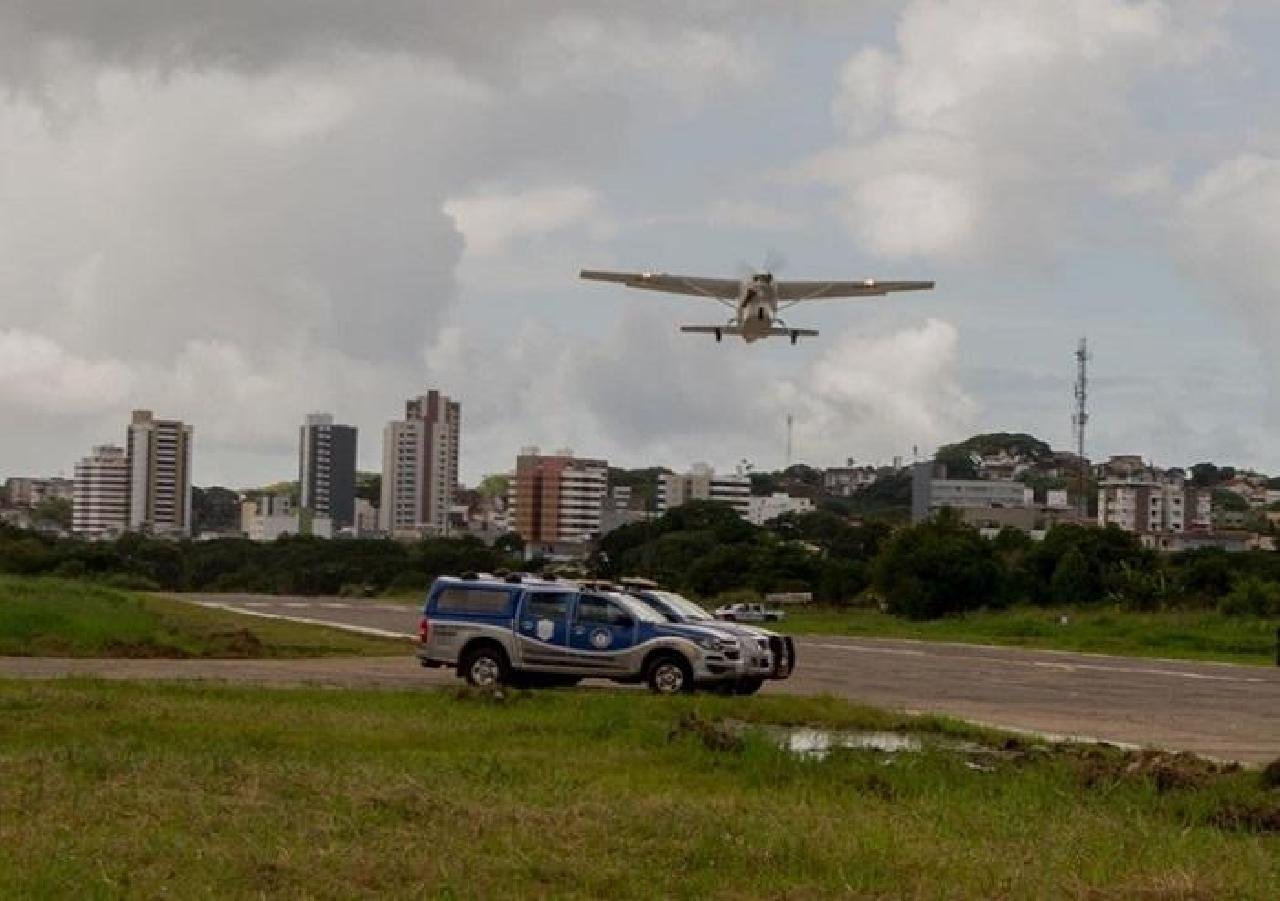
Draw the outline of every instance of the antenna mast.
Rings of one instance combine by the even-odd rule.
[[[1088,517],[1088,499],[1087,495],[1088,471],[1084,456],[1086,428],[1088,420],[1087,403],[1087,366],[1090,356],[1087,346],[1087,339],[1082,337],[1079,342],[1075,355],[1077,363],[1077,377],[1074,388],[1075,408],[1072,418],[1079,468],[1079,514],[1082,521]]]
[[[785,468],[789,468],[792,464],[793,444],[793,415],[789,412],[786,417],[786,425],[787,429],[786,438],[786,464]]]

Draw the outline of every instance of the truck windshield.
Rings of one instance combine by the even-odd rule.
[[[653,591],[645,593],[653,596],[654,600],[663,606],[669,608],[682,618],[690,620],[712,620],[712,616],[700,606],[678,594],[666,591]]]
[[[635,598],[620,594],[610,594],[609,597],[627,609],[639,621],[653,623],[660,623],[665,622],[666,618],[653,608]]]

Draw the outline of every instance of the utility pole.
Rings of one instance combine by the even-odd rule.
[[[789,468],[792,464],[793,444],[793,415],[789,412],[786,417],[786,435],[785,468]]]
[[[1086,428],[1088,420],[1087,403],[1087,366],[1090,356],[1087,346],[1087,339],[1082,337],[1079,342],[1075,355],[1077,363],[1077,377],[1074,388],[1075,408],[1072,418],[1079,468],[1079,514],[1082,521],[1088,518],[1088,499],[1087,495],[1088,471],[1084,455]]]

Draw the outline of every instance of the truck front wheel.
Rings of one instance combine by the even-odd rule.
[[[649,688],[656,694],[670,695],[693,691],[694,685],[692,667],[682,655],[672,653],[656,657],[649,667],[646,679]]]
[[[485,644],[474,648],[466,653],[460,663],[460,671],[469,684],[478,688],[493,688],[508,682],[510,677],[510,666],[505,654],[498,646]]]

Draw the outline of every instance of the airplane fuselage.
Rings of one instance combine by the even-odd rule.
[[[756,274],[743,280],[738,296],[736,324],[741,330],[742,337],[747,342],[752,342],[769,336],[777,315],[777,291],[770,274]]]

